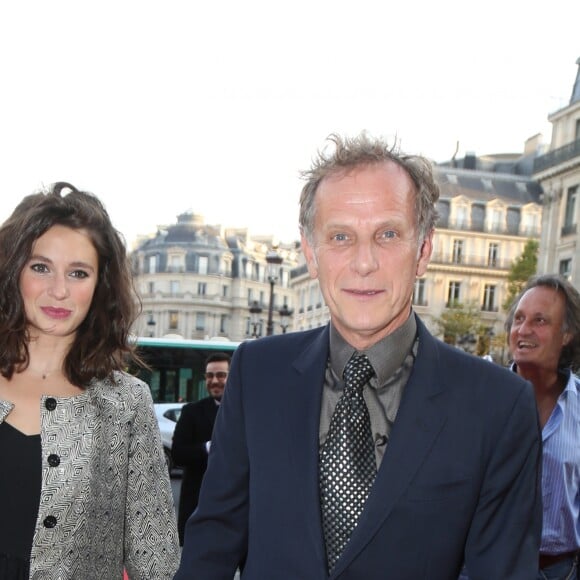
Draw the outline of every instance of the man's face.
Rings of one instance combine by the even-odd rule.
[[[216,361],[206,364],[206,389],[211,397],[216,400],[221,401],[223,394],[229,369],[229,363],[226,361]]]
[[[563,331],[565,316],[565,297],[555,289],[539,286],[530,289],[523,295],[518,304],[509,336],[509,346],[514,361],[520,370],[541,370],[556,371],[558,363],[562,349],[571,339],[570,334]]]
[[[334,325],[340,333],[351,345],[360,350],[372,345],[401,326],[408,317],[415,278],[425,273],[432,249],[432,232],[419,247],[415,221],[415,190],[413,182],[404,170],[392,161],[353,169],[349,172],[329,176],[322,181],[316,194],[313,243],[302,237],[302,244],[311,277],[318,279]]]

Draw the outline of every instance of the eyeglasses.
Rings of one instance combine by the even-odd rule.
[[[219,380],[224,380],[226,379],[228,375],[228,371],[219,371],[215,372],[206,372],[205,375],[206,380],[213,380],[214,377],[218,379]]]

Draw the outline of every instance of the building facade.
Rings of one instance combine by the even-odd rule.
[[[225,229],[220,226],[206,225],[202,216],[190,212],[178,216],[176,223],[159,229],[154,236],[140,240],[131,255],[135,286],[142,302],[142,312],[133,329],[134,334],[142,336],[160,336],[175,335],[190,339],[226,338],[235,341],[266,334],[269,317],[270,295],[272,296],[272,325],[276,334],[285,323],[291,331],[293,327],[288,313],[293,311],[294,294],[289,285],[290,271],[297,263],[297,245],[281,245],[275,248],[272,237],[249,237],[247,229]],[[280,311],[287,316],[280,317]]]
[[[569,104],[548,116],[548,120],[552,123],[552,136],[548,152],[534,160],[534,177],[541,185],[544,192],[543,199],[543,216],[538,267],[538,273],[559,273],[569,279],[576,287],[580,289],[580,233],[578,229],[580,184],[580,57],[576,62],[578,68]]]

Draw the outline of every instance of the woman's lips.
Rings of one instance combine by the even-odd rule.
[[[49,317],[54,319],[58,319],[58,320],[67,318],[71,314],[71,310],[62,308],[46,307],[42,307],[41,309],[43,313]]]

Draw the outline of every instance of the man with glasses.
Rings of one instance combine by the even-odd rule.
[[[183,406],[173,437],[172,456],[176,465],[183,467],[183,475],[180,496],[178,515],[179,544],[183,546],[184,528],[187,520],[197,506],[202,480],[207,467],[207,460],[213,428],[224,390],[229,370],[230,356],[224,353],[216,353],[209,356],[206,362],[206,370],[205,374],[206,386],[209,396],[194,403],[189,403]]]

